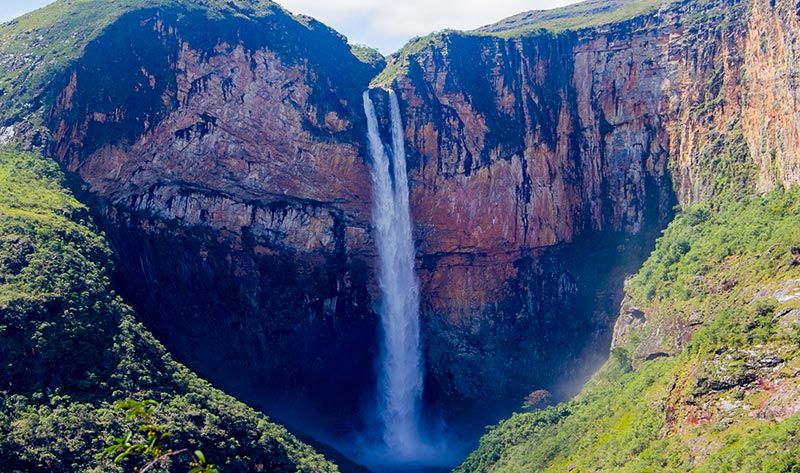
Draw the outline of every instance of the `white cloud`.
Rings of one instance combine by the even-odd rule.
[[[310,15],[343,33],[353,42],[363,43],[378,48],[384,53],[391,53],[398,49],[410,38],[446,28],[463,29],[473,29],[528,10],[553,8],[576,2],[573,0],[370,0],[284,0],[279,2],[290,11]]]

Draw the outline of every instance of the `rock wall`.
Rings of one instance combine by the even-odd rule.
[[[412,210],[419,233],[429,369],[445,396],[497,406],[496,399],[519,401],[525,393],[543,387],[566,395],[607,351],[610,325],[617,314],[625,271],[634,271],[660,229],[669,219],[676,198],[681,205],[715,196],[797,183],[798,153],[796,58],[798,9],[789,2],[678,2],[649,15],[603,27],[557,33],[535,32],[504,37],[449,32],[431,35],[394,59],[400,71],[389,84],[400,91],[412,163]],[[600,259],[601,249],[618,246]],[[582,290],[595,296],[581,299]]]
[[[543,387],[565,397],[606,357],[626,275],[636,270],[678,202],[684,204],[719,194],[791,184],[798,180],[797,6],[785,0],[710,0],[672,4],[653,14],[592,29],[493,36],[450,32],[437,35],[397,60],[405,61],[390,85],[399,91],[410,161],[411,195],[422,287],[428,399],[451,419],[469,417],[479,428],[519,404],[526,393]],[[279,402],[286,413],[293,404],[313,418],[313,405],[329,419],[354,417],[373,390],[377,338],[373,247],[369,234],[371,199],[361,94],[378,70],[355,59],[342,37],[313,20],[295,18],[276,7],[270,16],[214,18],[198,13],[160,8],[129,13],[108,28],[62,78],[62,89],[48,116],[53,152],[83,183],[87,198],[93,199],[119,257],[118,286],[179,359],[250,402]]]
[[[744,65],[742,72],[743,89],[741,98],[742,106],[742,126],[749,149],[758,166],[758,184],[760,189],[766,190],[778,184],[788,185],[800,182],[800,161],[797,154],[800,149],[800,60],[800,4],[788,1],[764,0],[754,0],[751,14],[747,26],[747,34],[743,49]]]
[[[282,409],[272,409],[292,421],[293,407],[313,417],[316,409],[331,417],[356,413],[374,386],[374,364],[378,334],[370,289],[374,284],[369,264],[374,252],[369,238],[370,182],[361,147],[363,123],[360,94],[376,71],[356,59],[341,36],[310,19],[298,20],[276,7],[268,17],[212,19],[201,13],[164,9],[142,10],[124,16],[95,40],[65,77],[63,89],[48,117],[53,134],[52,152],[85,183],[118,257],[118,288],[176,356],[209,379],[253,404],[271,405],[280,401]]]
[[[682,96],[693,97],[694,104],[673,107],[678,118],[672,126],[673,140],[680,144],[673,164],[681,178],[675,182],[684,203],[705,199],[716,193],[744,191],[748,188],[763,192],[779,186],[790,187],[800,182],[800,156],[797,141],[800,134],[800,98],[800,73],[796,59],[800,51],[800,3],[754,0],[732,28],[720,14],[707,19],[725,26],[712,29],[703,42],[688,42],[687,53],[679,55],[685,71],[673,84],[690,84]],[[615,328],[613,346],[624,345],[635,331],[645,336],[633,355],[635,363],[657,356],[673,355],[681,351],[691,337],[692,331],[703,322],[693,315],[688,321],[671,318],[654,319],[651,314],[623,302]],[[723,288],[733,282],[722,281]]]
[[[458,397],[460,404],[475,402],[484,413],[488,406],[517,407],[526,393],[542,388],[556,392],[558,398],[570,394],[605,356],[625,274],[634,271],[647,252],[658,229],[670,218],[673,200],[668,171],[668,139],[660,112],[666,102],[660,91],[662,70],[656,64],[666,49],[656,28],[636,37],[633,33],[649,24],[645,21],[620,26],[620,31],[583,37],[576,33],[538,35],[509,39],[455,34],[438,37],[430,47],[412,56],[406,73],[395,81],[403,100],[407,139],[416,158],[412,179],[412,210],[419,232],[424,264],[422,275],[429,364],[444,398]]]

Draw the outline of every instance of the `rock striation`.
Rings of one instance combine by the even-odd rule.
[[[120,290],[179,359],[251,402],[261,405],[284,402],[283,416],[310,403],[327,412],[353,413],[373,384],[378,328],[369,290],[374,285],[369,265],[374,253],[369,235],[370,177],[363,156],[361,94],[376,71],[355,57],[342,37],[314,20],[296,18],[275,6],[267,16],[216,19],[176,7],[136,10],[121,17],[85,48],[85,53],[65,75],[64,84],[45,120],[52,131],[51,152],[85,183],[85,193],[93,198],[120,262],[117,274]],[[110,48],[118,53],[112,61],[106,54]]]

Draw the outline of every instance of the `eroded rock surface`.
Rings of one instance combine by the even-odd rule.
[[[573,380],[581,376],[574,371],[607,351],[627,263],[633,269],[669,217],[675,201],[685,204],[749,188],[764,189],[797,183],[797,107],[796,60],[798,12],[793,4],[759,1],[676,2],[648,15],[602,27],[556,33],[534,32],[505,38],[457,33],[435,34],[398,59],[401,71],[390,83],[400,91],[412,161],[412,203],[424,261],[422,274],[432,378],[445,381],[447,395],[514,399],[537,387],[552,389],[561,372]],[[656,339],[642,358],[667,355],[681,347]],[[670,329],[689,337],[691,322]],[[594,286],[592,298],[578,295]],[[564,252],[576,255],[573,261],[563,257]],[[492,376],[500,366],[505,375]]]

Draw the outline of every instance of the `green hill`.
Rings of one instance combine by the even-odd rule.
[[[58,0],[50,5],[0,25],[0,119],[0,127],[25,119],[36,125],[40,124],[39,112],[54,100],[60,76],[71,63],[82,56],[86,47],[116,21],[128,13],[140,10],[163,9],[178,12],[182,15],[198,14],[213,19],[236,19],[259,24],[266,18],[275,17],[274,23],[282,25],[287,36],[273,46],[291,48],[291,37],[307,33],[344,39],[341,35],[323,24],[309,17],[291,14],[276,3],[265,0]],[[382,67],[382,58],[366,48],[355,48],[357,57],[374,67]]]
[[[54,162],[32,154],[0,148],[0,356],[0,463],[5,471],[36,472],[123,471],[122,466],[97,457],[112,436],[120,436],[131,424],[114,411],[113,402],[128,399],[153,399],[161,405],[154,414],[156,422],[172,435],[166,440],[169,447],[201,449],[209,461],[225,471],[337,471],[336,467],[264,416],[210,386],[172,358],[136,319],[135,315],[111,289],[109,279],[111,253],[103,237],[91,221],[88,210],[63,187],[63,176]],[[176,460],[168,471],[188,472],[188,467]]]
[[[535,10],[518,14],[502,20],[496,23],[479,28],[476,32],[506,36],[513,36],[539,30],[545,30],[553,32],[595,27],[627,20],[632,18],[650,13],[663,5],[670,3],[676,0],[588,0],[560,8],[545,10]]]

